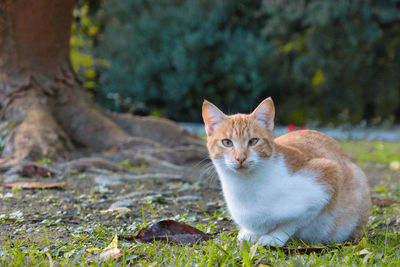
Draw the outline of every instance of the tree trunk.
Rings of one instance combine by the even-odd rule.
[[[69,51],[69,42],[74,0],[55,1],[51,0],[1,0],[0,5],[0,102],[2,135],[6,137],[2,157],[13,158],[18,161],[24,159],[39,159],[47,157],[63,157],[78,147],[88,147],[94,150],[105,150],[111,147],[125,148],[130,147],[164,157],[174,156],[176,151],[189,151],[200,157],[205,157],[205,150],[201,141],[172,122],[151,118],[139,118],[129,115],[106,113],[92,104],[70,64]]]

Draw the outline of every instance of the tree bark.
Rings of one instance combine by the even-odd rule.
[[[205,157],[205,149],[201,141],[172,122],[153,118],[138,118],[131,115],[122,115],[103,111],[92,104],[71,65],[69,55],[69,43],[74,0],[55,1],[51,0],[1,0],[0,5],[0,105],[3,130],[6,134],[6,140],[2,153],[2,157],[10,157],[16,160],[28,159],[39,159],[47,157],[63,157],[78,147],[87,147],[97,151],[115,147],[122,149],[130,147],[156,155],[161,151],[162,157],[174,156],[174,151],[189,150],[200,157]]]

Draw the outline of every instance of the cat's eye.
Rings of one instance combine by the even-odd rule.
[[[259,140],[258,138],[253,138],[249,140],[248,144],[249,146],[253,146],[257,144]]]
[[[223,138],[222,143],[225,147],[232,147],[233,145],[232,141],[229,139],[224,139]]]

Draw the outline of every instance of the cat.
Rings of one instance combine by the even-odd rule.
[[[288,133],[275,139],[273,135],[275,111],[273,100],[269,97],[260,103],[258,107],[250,114],[226,115],[210,102],[204,100],[202,112],[207,138],[207,146],[209,154],[218,175],[229,211],[234,221],[240,228],[237,239],[270,246],[284,246],[290,238],[310,243],[332,243],[358,239],[362,236],[370,214],[371,202],[368,179],[361,169],[351,161],[335,140],[320,132],[312,130],[301,130]]]

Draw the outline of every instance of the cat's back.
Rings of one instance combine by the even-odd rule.
[[[330,240],[338,242],[348,239],[359,239],[363,234],[363,227],[367,224],[371,206],[368,179],[360,167],[353,163],[335,140],[320,132],[311,130],[301,130],[286,134],[275,139],[278,149],[278,154],[283,154],[288,165],[294,173],[305,168],[317,171],[319,175],[318,179],[329,188],[327,191],[331,196],[331,200],[318,220],[301,230],[297,234],[300,239],[320,242],[323,240]],[[315,233],[323,220],[326,232]]]
[[[345,153],[340,146],[337,141],[323,133],[313,130],[300,130],[298,131],[294,131],[287,134],[281,136],[275,139],[275,143],[279,145],[282,149],[284,153],[297,154],[305,160],[310,160],[314,158],[325,158],[335,160],[345,161],[349,160],[348,156]]]

